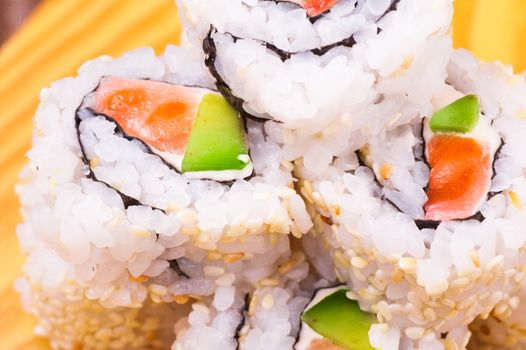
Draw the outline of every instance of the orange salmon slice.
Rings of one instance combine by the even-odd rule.
[[[295,3],[303,7],[309,17],[315,17],[331,9],[339,0],[284,0]]]
[[[114,77],[102,78],[99,86],[95,92],[91,107],[98,113],[102,113],[115,120],[127,135],[137,138],[161,151],[168,151],[183,154],[188,141],[194,120],[203,94],[202,89],[175,85],[166,83],[146,80],[126,79]]]
[[[314,17],[319,15],[327,11],[333,7],[337,2],[339,0],[305,0],[303,5],[307,13],[310,17]]]
[[[491,183],[492,171],[491,158],[487,149],[472,138],[448,135],[433,136],[428,145],[428,158],[431,169],[428,190],[428,199],[424,207],[426,213],[425,218],[429,220],[440,221],[446,220],[465,219],[475,214],[481,202],[487,195]]]

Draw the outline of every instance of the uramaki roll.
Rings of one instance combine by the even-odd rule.
[[[162,348],[174,340],[163,330],[188,308],[182,304],[218,293],[233,293],[235,283],[255,283],[272,275],[280,263],[290,258],[290,234],[299,237],[310,229],[311,223],[302,200],[292,187],[291,165],[281,161],[281,146],[268,139],[261,125],[240,116],[214,88],[211,79],[195,51],[170,47],[158,58],[151,49],[137,50],[117,59],[103,57],[85,64],[76,76],[59,81],[41,92],[41,103],[36,114],[34,144],[28,155],[30,162],[23,172],[17,190],[22,203],[23,224],[19,225],[18,236],[27,259],[23,278],[17,284],[28,310],[38,316],[40,333],[50,336],[56,348],[70,349],[80,344],[86,349],[110,347],[132,349],[147,346]],[[82,320],[103,309],[114,310],[120,320],[131,312],[130,321],[120,324],[122,336],[115,340],[112,315],[102,315],[97,328],[69,324],[72,317]],[[150,325],[144,329],[133,325],[143,322]],[[148,305],[153,303],[157,311],[152,313]]]

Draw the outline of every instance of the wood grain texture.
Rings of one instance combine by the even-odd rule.
[[[6,43],[0,52],[0,122],[0,241],[0,350],[48,350],[49,346],[46,340],[33,336],[34,320],[22,310],[18,295],[13,289],[13,283],[20,274],[23,261],[15,234],[15,226],[21,219],[18,213],[18,203],[13,188],[19,173],[26,161],[24,156],[30,146],[32,117],[38,103],[39,90],[54,81],[74,74],[79,66],[87,60],[105,54],[116,56],[138,47],[151,46],[160,54],[168,43],[178,43],[180,29],[176,9],[173,0],[150,0],[146,1],[116,0],[46,0],[36,10],[21,29]]]
[[[37,9],[25,25],[0,51],[0,203],[1,207],[0,214],[0,350],[50,350],[46,341],[33,336],[34,320],[22,311],[18,296],[13,289],[13,283],[20,274],[23,258],[20,253],[15,234],[15,227],[20,220],[17,201],[13,190],[18,174],[25,163],[24,155],[30,147],[32,116],[37,105],[39,90],[53,81],[73,74],[84,61],[103,54],[119,55],[128,50],[143,46],[153,46],[159,53],[167,43],[176,43],[180,30],[176,10],[172,0],[45,0]],[[519,43],[520,35],[526,31],[526,0],[456,0],[457,14],[455,18],[455,32],[456,46],[469,47],[485,59],[500,58],[509,63],[514,63],[521,69],[526,68],[526,48]]]

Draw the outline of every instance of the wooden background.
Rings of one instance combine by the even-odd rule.
[[[13,190],[19,171],[25,162],[24,155],[29,148],[33,113],[37,105],[39,90],[55,80],[75,73],[77,67],[88,59],[104,54],[117,55],[137,47],[153,46],[159,54],[167,43],[177,43],[180,29],[176,9],[172,0],[43,0],[25,24],[0,50],[0,271],[0,350],[49,350],[46,340],[34,337],[32,333],[33,319],[22,311],[18,296],[13,290],[12,285],[21,272],[23,258],[19,252],[15,234],[15,226],[20,220],[17,201]],[[455,31],[455,46],[460,47],[469,47],[480,57],[487,60],[499,59],[505,62],[514,64],[517,70],[526,69],[526,52],[524,36],[526,32],[526,0],[456,0]]]

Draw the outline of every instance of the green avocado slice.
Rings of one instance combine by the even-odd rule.
[[[372,314],[362,311],[356,301],[348,299],[346,295],[347,289],[341,289],[327,296],[318,303],[303,313],[302,320],[316,332],[331,341],[347,350],[375,350],[370,344],[368,333],[372,325],[376,320]]]
[[[239,159],[239,155],[245,155],[244,158],[248,159],[248,154],[243,125],[238,112],[227,102],[223,96],[216,94],[210,93],[204,95],[200,103],[196,117],[192,129],[182,163],[182,172],[240,170],[246,167],[248,163]]]
[[[476,126],[478,122],[480,113],[480,104],[478,96],[471,94],[463,97],[450,104],[434,113],[430,121],[430,128],[435,133],[439,132],[452,133],[467,133],[473,130]]]

